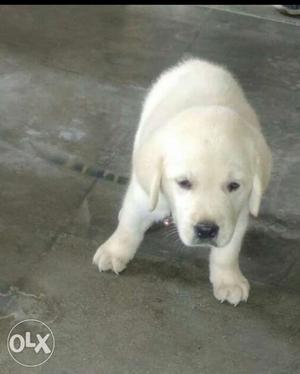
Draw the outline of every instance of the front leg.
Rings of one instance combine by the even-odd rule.
[[[241,272],[239,266],[239,254],[243,237],[246,231],[249,213],[246,209],[241,214],[239,218],[232,238],[229,244],[221,248],[212,248],[210,256],[210,280],[213,285],[214,296],[222,302],[226,300],[230,303],[236,306],[241,301],[247,301],[250,287],[248,282]]]
[[[125,269],[127,264],[134,256],[139,246],[143,239],[145,231],[149,228],[154,221],[162,219],[164,216],[165,212],[159,208],[152,212],[149,209],[149,198],[141,188],[133,176],[126,194],[119,216],[119,222],[117,228],[108,240],[97,249],[92,262],[99,267],[99,271],[113,270],[117,274]]]

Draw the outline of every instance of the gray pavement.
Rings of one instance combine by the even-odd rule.
[[[300,373],[300,117],[300,19],[283,16],[270,6],[2,6],[0,10],[0,287],[0,373],[115,374],[196,374],[288,374]],[[179,241],[169,237],[166,229],[154,230],[148,233],[137,255],[122,275],[98,272],[91,262],[95,250],[114,229],[125,186],[71,169],[67,166],[74,161],[123,176],[129,176],[131,149],[143,99],[149,86],[159,73],[186,55],[194,55],[224,64],[237,76],[261,118],[266,137],[273,151],[274,163],[271,185],[264,199],[260,217],[252,221],[242,249],[241,265],[252,286],[249,301],[235,308],[227,304],[220,304],[214,299],[208,277],[208,251],[185,248]],[[6,349],[6,340],[11,326],[26,318],[38,318],[51,327],[56,339],[55,352],[48,362],[36,368],[25,368],[14,362]],[[55,158],[64,159],[63,165],[53,162]]]

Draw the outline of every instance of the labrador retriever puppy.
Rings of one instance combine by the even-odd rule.
[[[154,84],[146,97],[134,143],[131,180],[119,216],[119,224],[109,239],[99,247],[93,259],[100,271],[112,270],[116,273],[120,273],[134,256],[143,238],[145,232],[153,222],[162,220],[166,216],[172,216],[182,242],[187,246],[207,246],[211,247],[210,262],[210,279],[215,297],[222,302],[225,300],[234,305],[247,300],[249,292],[249,283],[240,270],[238,259],[242,241],[247,227],[249,214],[257,217],[263,193],[267,187],[270,178],[272,158],[270,150],[262,134],[257,116],[234,77],[222,67],[200,59],[190,59],[179,64],[163,73]]]

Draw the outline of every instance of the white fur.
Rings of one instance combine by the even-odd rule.
[[[204,244],[195,234],[195,225],[204,221],[214,221],[219,227],[219,234],[211,245],[210,268],[210,280],[213,285],[215,297],[221,301],[226,300],[236,306],[242,300],[246,301],[249,293],[249,283],[240,271],[238,259],[243,237],[247,227],[249,212],[257,216],[262,195],[268,185],[271,169],[271,154],[262,134],[256,114],[248,102],[241,88],[231,74],[222,67],[197,59],[192,59],[177,65],[160,76],[146,97],[134,143],[132,177],[119,216],[119,224],[112,236],[96,251],[93,261],[101,271],[110,270],[120,273],[134,256],[143,238],[145,232],[154,221],[160,220],[171,213],[176,224],[180,238],[188,246],[199,246],[199,251]],[[183,189],[177,183],[187,178],[193,186],[190,190]],[[227,188],[229,182],[238,182],[241,187],[236,191],[229,193]]]

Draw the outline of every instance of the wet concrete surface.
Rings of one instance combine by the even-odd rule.
[[[1,179],[0,210],[0,374],[39,373],[103,373],[107,374],[128,373],[300,373],[300,264],[299,125],[300,103],[299,20],[286,17],[267,6],[0,6],[0,175]],[[118,212],[126,187],[122,184],[96,178],[94,174],[71,170],[69,166],[73,161],[125,177],[130,173],[131,149],[143,99],[149,86],[159,73],[186,55],[194,55],[224,64],[238,77],[261,118],[266,137],[273,151],[274,163],[271,185],[264,199],[260,218],[251,221],[241,254],[241,266],[252,286],[249,301],[235,308],[215,301],[208,279],[208,251],[185,248],[167,229],[152,230],[147,235],[137,255],[122,275],[99,273],[90,263],[96,247],[107,238],[116,225]],[[15,363],[6,350],[6,339],[12,326],[25,318],[37,318],[50,325],[56,339],[56,349],[50,360],[40,367],[28,369]]]

